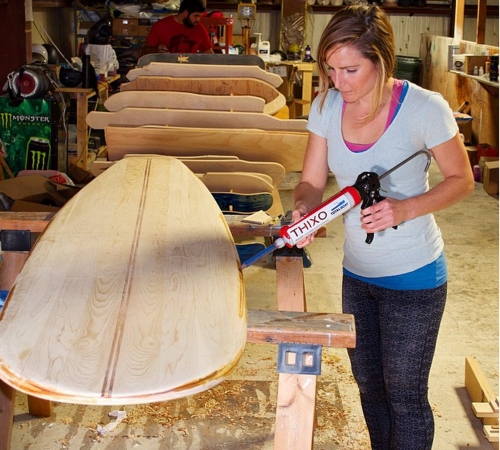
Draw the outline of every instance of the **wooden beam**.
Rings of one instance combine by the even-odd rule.
[[[258,343],[268,343],[297,342],[305,344],[315,344],[329,347],[346,348],[355,348],[355,335],[354,316],[347,314],[277,311],[248,310],[247,342]]]
[[[485,30],[486,26],[487,6],[487,0],[478,0],[477,22],[476,41],[477,44],[485,44]]]
[[[461,40],[463,39],[464,23],[465,0],[455,0],[455,17],[454,24],[455,22],[454,31],[454,39]]]

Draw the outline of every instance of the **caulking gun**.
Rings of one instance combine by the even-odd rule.
[[[242,264],[240,268],[244,269],[276,250],[285,246],[292,247],[298,242],[316,231],[323,226],[361,203],[361,210],[366,208],[385,199],[380,193],[380,180],[407,163],[420,154],[425,154],[428,160],[425,168],[427,172],[431,162],[431,154],[425,150],[420,150],[403,161],[379,176],[374,172],[364,172],[359,175],[354,185],[346,187],[310,211],[293,224],[281,227],[279,231],[280,237],[276,239],[274,243]],[[368,233],[365,243],[370,244],[373,239],[373,233]]]

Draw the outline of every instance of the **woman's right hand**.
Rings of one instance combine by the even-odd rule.
[[[295,244],[297,248],[303,248],[310,245],[314,240],[314,238],[316,234],[316,231],[305,238],[299,241]],[[292,213],[292,223],[294,223],[301,219],[300,218],[304,216],[306,212],[304,210],[303,214],[299,209],[295,209]]]

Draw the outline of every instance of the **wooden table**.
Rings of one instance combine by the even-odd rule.
[[[305,296],[303,263],[302,256],[276,256],[277,298],[278,311],[248,311],[247,342],[277,344],[284,342],[295,342],[342,348],[351,348],[355,346],[356,333],[353,316],[345,314],[307,313]],[[303,450],[312,449],[315,415],[317,375],[280,373],[279,378],[274,446],[275,450]],[[22,213],[0,212],[0,230],[29,230],[33,232],[42,232],[53,216],[53,213]],[[9,450],[11,441],[15,391],[0,379],[0,450]],[[277,236],[281,226],[257,225],[240,222],[241,216],[228,215],[227,221],[233,236],[253,236],[270,237]],[[5,251],[0,289],[10,290],[18,273],[28,256],[28,252],[15,252]],[[51,416],[51,401],[28,396],[30,414],[44,417]]]
[[[64,94],[68,94],[69,97],[76,100],[76,127],[77,131],[76,136],[77,145],[76,160],[76,165],[86,170],[89,168],[88,154],[88,147],[87,143],[88,137],[88,128],[86,122],[86,117],[88,113],[88,100],[96,95],[95,90],[91,88],[75,87],[76,88],[65,87],[61,87],[57,90]],[[107,98],[108,91],[110,84],[120,79],[119,74],[98,82],[99,97],[105,101]]]

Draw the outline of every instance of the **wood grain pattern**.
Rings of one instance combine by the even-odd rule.
[[[87,115],[86,122],[92,129],[104,129],[110,125],[130,125],[134,126],[153,125],[163,125],[179,127],[210,128],[217,129],[258,129],[271,131],[306,132],[307,120],[302,119],[282,120],[263,113],[230,112],[224,111],[185,110],[127,107],[115,112],[92,111]]]
[[[231,155],[250,161],[263,161],[280,163],[288,172],[301,171],[308,138],[308,133],[284,132],[266,132],[257,130],[197,129],[188,129],[180,127],[118,127],[108,126],[105,132],[108,151],[108,159],[112,161],[122,159],[127,153],[151,153],[182,157],[187,155],[191,156],[208,154]]]
[[[152,62],[142,67],[130,70],[126,76],[128,80],[132,81],[140,76],[162,76],[192,78],[211,78],[236,78],[241,77],[261,80],[275,87],[279,87],[283,83],[283,79],[279,75],[268,72],[257,66],[239,65],[225,65],[205,64],[201,65],[193,64],[185,64],[158,62]]]
[[[181,109],[233,111],[256,112],[264,113],[265,100],[261,98],[249,95],[241,96],[228,96],[206,95],[187,92],[157,91],[127,91],[115,93],[109,97],[104,104],[105,108],[109,111],[117,111],[125,107],[136,107]]]
[[[143,403],[173,399],[201,391],[218,384],[236,364],[244,348],[246,337],[246,310],[243,283],[235,246],[224,218],[208,190],[184,165],[175,158],[125,158],[89,184],[66,204],[50,223],[35,246],[11,291],[0,317],[0,378],[18,390],[51,400],[100,405]]]

